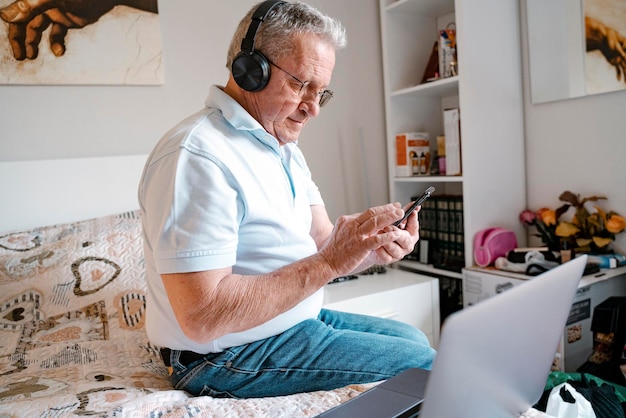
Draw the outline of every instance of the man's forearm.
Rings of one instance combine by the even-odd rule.
[[[172,275],[177,282],[171,282],[167,275],[164,276],[164,282],[178,321],[185,334],[192,340],[203,343],[216,339],[226,334],[244,331],[260,325],[289,310],[324,286],[327,282],[334,278],[335,274],[320,254],[315,254],[272,272],[261,275],[247,276],[236,274],[229,274],[218,280],[207,277],[208,272],[188,273],[181,275]]]

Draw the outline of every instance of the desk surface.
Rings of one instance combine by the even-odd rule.
[[[329,284],[324,287],[325,303],[333,303],[344,300],[391,290],[403,287],[424,283],[434,282],[435,278],[393,268],[387,268],[386,272],[381,274],[359,275],[358,279],[336,283]]]

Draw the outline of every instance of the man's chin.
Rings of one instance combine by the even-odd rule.
[[[281,146],[290,143],[295,143],[298,141],[300,130],[299,132],[299,129],[297,133],[292,132],[286,133],[288,134],[277,135],[277,137],[278,141]]]

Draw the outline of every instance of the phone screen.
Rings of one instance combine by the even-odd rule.
[[[412,212],[432,195],[435,191],[435,187],[431,186],[421,195],[416,199],[400,220],[396,221],[393,225],[399,227],[408,217]]]

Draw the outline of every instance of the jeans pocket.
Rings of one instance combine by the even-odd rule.
[[[208,354],[202,358],[187,364],[183,364],[176,355],[172,355],[172,366],[174,366],[174,373],[171,377],[175,388],[180,390],[184,390],[195,396],[204,395],[222,398],[231,398],[236,397],[227,391],[231,388],[228,385],[231,379],[225,379],[225,375],[230,367],[231,361],[240,350],[237,349],[233,350],[229,349],[219,353]],[[207,382],[221,382],[227,385],[225,387],[221,384],[217,384],[218,388],[207,386]]]

